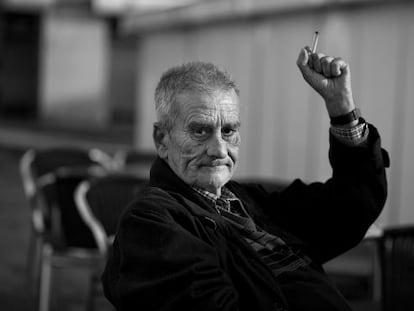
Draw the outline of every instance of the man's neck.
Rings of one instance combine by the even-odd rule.
[[[198,192],[204,195],[205,196],[210,198],[210,199],[215,201],[220,198],[221,194],[221,189],[217,192],[212,192],[206,189],[195,186],[191,187]]]

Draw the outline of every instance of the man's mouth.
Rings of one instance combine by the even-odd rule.
[[[214,167],[227,166],[228,164],[228,163],[224,161],[220,161],[219,160],[211,162],[207,163],[204,163],[199,166],[210,167]]]

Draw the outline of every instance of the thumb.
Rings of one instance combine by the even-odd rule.
[[[303,47],[300,51],[300,52],[297,59],[297,63],[298,67],[302,70],[303,67],[307,66],[308,61],[309,57],[308,51],[304,48]]]
[[[297,65],[306,81],[309,83],[313,73],[311,68],[310,68],[308,64],[309,58],[309,52],[306,48],[302,48],[300,51],[300,52],[297,59]]]

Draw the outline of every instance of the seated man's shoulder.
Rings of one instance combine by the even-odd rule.
[[[165,190],[157,187],[148,186],[141,190],[134,199],[129,206],[127,210],[127,214],[143,214],[154,213],[162,215],[166,215],[171,213],[171,211],[176,211],[180,205],[176,197],[171,194]]]

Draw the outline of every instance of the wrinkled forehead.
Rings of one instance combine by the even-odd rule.
[[[219,119],[223,121],[234,122],[238,122],[240,113],[239,100],[238,96],[234,90],[223,91],[221,90],[210,93],[188,92],[177,95],[176,102],[178,118],[182,120],[195,119],[203,120],[204,119],[208,120]]]

